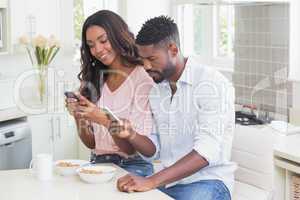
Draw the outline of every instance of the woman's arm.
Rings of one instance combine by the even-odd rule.
[[[88,127],[90,127],[90,123],[86,120],[81,118],[78,116],[76,116],[76,112],[78,108],[79,104],[78,100],[73,98],[67,98],[65,101],[68,112],[74,117],[76,124],[78,133],[81,140],[88,148],[93,149],[95,148],[95,142],[93,133],[91,128]]]
[[[78,95],[78,96],[80,100],[80,104],[77,111],[75,111],[75,116],[79,118],[94,122],[102,125],[107,128],[109,128],[111,123],[111,120],[107,117],[106,113],[99,108],[93,103],[87,100],[84,96],[80,95]],[[134,153],[134,149],[131,144],[127,141],[114,136],[112,136],[112,137],[116,144],[120,149],[122,151],[130,155]],[[89,130],[83,129],[82,133],[83,133],[82,137],[84,143],[95,147],[95,143],[93,146],[91,142],[89,142],[91,138],[88,135]]]
[[[130,144],[131,143],[123,139],[119,138],[116,136],[112,136],[113,139],[116,144],[121,150],[129,155],[131,155],[135,153],[135,151],[134,147]]]
[[[142,70],[139,77],[140,77],[136,84],[137,88],[136,86],[134,97],[134,102],[130,114],[129,119],[122,120],[121,124],[115,124],[113,125],[120,126],[118,132],[117,136],[124,139],[129,142],[132,147],[137,151],[146,157],[152,157],[156,152],[156,147],[154,143],[146,136],[150,136],[152,132],[153,122],[151,110],[150,111],[149,95],[154,83],[152,79],[148,75],[147,73]]]
[[[76,123],[79,136],[81,140],[85,145],[87,147],[90,149],[94,149],[95,147],[95,140],[93,132],[92,127],[88,121],[87,120],[75,118]]]

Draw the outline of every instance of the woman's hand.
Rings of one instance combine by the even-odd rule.
[[[78,108],[79,104],[78,100],[74,98],[66,98],[65,101],[65,105],[67,109],[70,114],[71,115],[75,117],[75,112]]]
[[[97,105],[91,102],[86,98],[83,96],[79,94],[78,96],[79,98],[79,104],[76,108],[75,112],[74,113],[75,117],[81,118],[98,123],[107,127],[109,126],[110,122],[105,113],[101,109],[97,107]]]
[[[120,122],[114,121],[112,121],[110,125],[108,130],[112,135],[122,139],[127,139],[129,140],[134,138],[137,133],[133,130],[132,126],[129,120],[125,119],[120,119]]]

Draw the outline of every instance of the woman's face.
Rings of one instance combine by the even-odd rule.
[[[109,40],[108,39],[106,31],[101,27],[96,25],[88,28],[86,32],[86,42],[90,49],[91,54],[97,59],[103,63],[104,65],[111,66],[116,62],[117,55],[115,51],[113,49]]]

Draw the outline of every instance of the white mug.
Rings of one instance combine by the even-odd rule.
[[[53,175],[53,162],[52,155],[50,154],[37,154],[33,159],[30,164],[30,168],[34,171],[33,172],[37,179],[45,181],[47,180],[51,180]]]

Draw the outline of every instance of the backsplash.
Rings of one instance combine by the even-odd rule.
[[[240,104],[255,104],[258,108],[279,114],[281,120],[287,120],[288,112],[288,107],[292,105],[292,83],[288,82],[289,50],[289,5],[284,3],[280,4],[268,3],[269,4],[251,5],[242,5],[236,6],[235,13],[235,60],[233,80],[236,90],[236,102]]]

